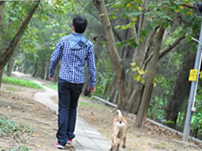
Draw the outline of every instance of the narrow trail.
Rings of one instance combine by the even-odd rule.
[[[36,83],[42,86],[45,90],[44,92],[38,92],[34,94],[34,98],[33,99],[38,102],[39,102],[48,107],[52,110],[57,114],[58,112],[58,105],[54,102],[52,101],[51,97],[57,96],[57,91],[55,90],[53,90],[43,85],[42,84],[41,82],[34,80],[32,80]]]

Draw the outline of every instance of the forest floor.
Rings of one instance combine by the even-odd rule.
[[[24,151],[28,150],[39,151],[50,151],[57,150],[54,145],[56,141],[55,135],[57,127],[57,115],[47,107],[33,100],[34,94],[40,91],[45,91],[28,88],[10,85],[11,84],[3,84],[1,93],[0,98],[0,117],[6,117],[10,121],[14,121],[21,124],[19,125],[25,129],[23,131],[19,128],[14,129],[11,134],[2,134],[0,137],[0,151],[9,150],[15,150]],[[181,142],[181,138],[177,135],[160,128],[151,124],[148,121],[143,129],[138,129],[134,127],[135,117],[136,116],[124,114],[129,124],[129,128],[126,149],[123,149],[123,151],[197,151],[202,150],[201,144],[195,144],[192,142],[184,143],[186,142]],[[89,99],[90,98],[81,97],[79,101],[78,115],[86,120],[89,124],[93,126],[101,133],[110,139],[111,131],[112,120],[114,116],[111,112],[112,108],[106,106],[99,102]],[[57,96],[51,98],[57,103]],[[11,127],[15,124],[10,123]],[[47,83],[44,80],[43,83]]]

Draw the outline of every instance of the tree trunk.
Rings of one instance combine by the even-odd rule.
[[[45,80],[49,80],[49,61],[47,61],[46,70],[45,76]]]
[[[4,68],[2,69],[0,69],[0,94],[1,92],[1,86],[2,82],[3,72]]]
[[[41,79],[44,79],[45,75],[46,67],[46,63],[47,62],[43,61],[41,63],[41,74],[40,75]]]
[[[11,57],[7,65],[6,75],[10,77],[12,72],[15,60],[14,61],[14,56],[11,56]]]
[[[149,69],[149,73],[147,78],[145,87],[142,98],[140,106],[135,123],[135,126],[138,127],[142,127],[143,123],[145,119],[144,118],[145,116],[143,115],[147,114],[146,105],[147,103],[148,105],[148,100],[150,88],[153,83],[154,78],[156,71],[159,55],[161,48],[162,45],[164,32],[165,30],[162,25],[159,30],[158,33],[156,40],[154,52],[154,56],[153,54],[151,65]]]
[[[33,71],[32,77],[33,77],[37,78],[38,76],[38,61],[36,61],[35,64],[34,69],[34,73]]]
[[[115,97],[116,99],[117,85],[117,77],[116,74],[113,82],[112,87],[112,88],[109,100],[109,102],[116,103],[115,100],[116,102]]]
[[[170,100],[169,101],[167,105],[166,112],[166,117],[165,117],[167,121],[171,121],[174,123],[170,123],[170,122],[167,124],[169,127],[176,128],[176,124],[179,111],[181,110],[183,105],[188,98],[189,97],[190,83],[189,81],[188,83],[189,71],[190,69],[194,67],[195,54],[188,54],[181,66],[180,70],[181,70],[179,74],[178,75],[175,86],[174,90],[174,94],[172,95]]]
[[[0,59],[0,69],[2,69],[8,61],[12,55],[17,45],[20,40],[20,39],[24,32],[34,13],[38,6],[39,6],[40,0],[38,0],[36,4],[32,7],[34,8],[32,9],[24,20],[17,33],[16,33],[9,46],[6,50],[2,55]]]

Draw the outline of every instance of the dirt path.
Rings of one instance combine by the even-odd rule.
[[[35,82],[42,86],[45,90],[44,92],[38,92],[34,94],[34,100],[43,104],[48,107],[52,110],[57,114],[58,112],[58,105],[50,98],[55,97],[57,98],[58,94],[56,93],[58,92],[47,87],[42,85],[41,82],[37,81],[33,81]]]

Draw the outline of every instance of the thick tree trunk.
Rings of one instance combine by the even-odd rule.
[[[116,102],[115,97],[116,99],[117,85],[117,77],[115,74],[114,80],[112,84],[112,88],[109,100],[109,102],[116,103],[115,100]]]
[[[11,75],[13,68],[15,60],[14,61],[14,56],[11,56],[11,57],[7,65],[6,75],[8,76],[12,76]]]
[[[12,40],[9,46],[6,50],[1,56],[0,61],[0,69],[2,69],[8,61],[12,55],[17,45],[20,40],[20,39],[24,32],[34,13],[38,6],[39,6],[40,0],[38,0],[36,4],[35,4],[33,8],[29,13],[27,17],[25,18],[21,26],[20,27],[20,28]]]
[[[174,90],[174,94],[171,97],[171,98],[168,103],[166,110],[166,117],[165,117],[167,121],[171,121],[174,123],[170,123],[170,122],[167,124],[169,127],[176,128],[176,124],[178,116],[179,111],[181,110],[183,105],[188,98],[189,97],[190,83],[189,81],[188,83],[189,71],[189,70],[193,68],[194,66],[195,55],[193,54],[188,54],[181,66],[180,71],[177,78]]]
[[[42,61],[41,64],[41,74],[40,75],[41,79],[44,79],[45,75],[46,67],[46,62]]]
[[[39,61],[35,62],[34,71],[32,75],[32,77],[33,77],[37,78],[38,76],[38,62]]]
[[[111,24],[109,20],[108,14],[106,8],[105,9],[105,4],[104,0],[93,0],[94,4],[99,12],[101,13],[99,14],[105,14],[101,16],[101,18],[103,25],[103,29],[105,36],[107,46],[110,56],[112,62],[115,68],[117,74],[117,78],[119,89],[119,98],[118,105],[125,100],[124,99],[124,94],[123,96],[124,90],[124,84],[125,86],[124,80],[125,82],[124,77],[125,79],[124,74],[125,74],[123,68],[122,61],[118,53],[118,51],[116,47],[115,40],[112,29]]]
[[[154,77],[156,72],[157,64],[163,40],[163,37],[165,29],[161,26],[158,32],[155,44],[154,55],[153,54],[151,65],[149,69],[149,73],[147,78],[145,87],[142,98],[139,110],[137,116],[135,124],[136,127],[142,127],[144,120],[145,114],[147,114],[146,105],[147,105],[149,100],[148,99],[151,85],[153,84]]]

